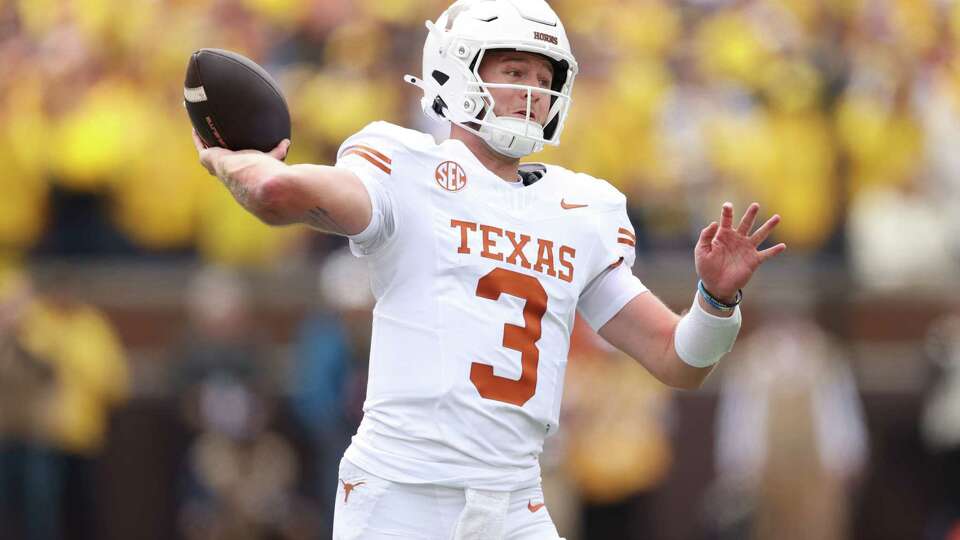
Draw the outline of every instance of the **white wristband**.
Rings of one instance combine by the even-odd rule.
[[[699,368],[703,368],[711,366],[717,363],[721,357],[731,350],[741,327],[741,316],[739,305],[730,317],[720,317],[709,314],[702,309],[695,293],[693,304],[689,312],[679,321],[675,334],[674,345],[678,355],[686,364]]]

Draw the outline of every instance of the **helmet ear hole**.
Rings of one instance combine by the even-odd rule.
[[[434,70],[431,75],[437,82],[442,87],[450,78],[448,75],[438,70]]]

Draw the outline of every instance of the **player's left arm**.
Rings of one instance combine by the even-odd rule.
[[[730,350],[739,328],[739,307],[732,311],[723,311],[715,307],[698,291],[692,309],[681,318],[652,294],[646,293],[636,296],[599,329],[599,334],[606,340],[638,361],[663,383],[677,388],[694,389],[700,386],[721,356]],[[720,222],[714,222],[702,230],[694,253],[697,272],[705,288],[715,298],[726,304],[734,304],[741,289],[745,287],[759,266],[787,249],[784,243],[762,250],[758,249],[781,220],[776,214],[751,234],[760,206],[756,203],[751,204],[737,227],[733,228],[733,204],[725,203],[722,208]]]

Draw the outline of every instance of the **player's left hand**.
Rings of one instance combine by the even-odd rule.
[[[723,301],[733,302],[738,290],[746,286],[753,274],[761,264],[786,250],[786,245],[781,243],[763,250],[758,250],[758,246],[764,242],[780,221],[780,215],[774,215],[755,231],[751,234],[759,209],[759,204],[754,202],[748,208],[736,229],[732,227],[734,214],[732,203],[727,202],[722,206],[720,223],[714,222],[702,230],[694,253],[697,273],[709,292]]]

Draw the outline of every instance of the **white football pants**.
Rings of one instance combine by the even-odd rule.
[[[332,540],[561,540],[543,501],[542,488],[538,486],[511,492],[495,492],[468,490],[431,485],[400,484],[372,475],[343,458],[340,467]]]

